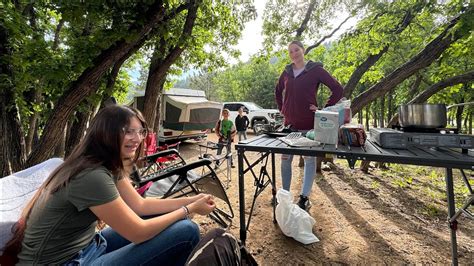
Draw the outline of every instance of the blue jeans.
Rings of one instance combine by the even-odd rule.
[[[304,160],[304,169],[303,186],[301,191],[301,195],[305,196],[309,196],[311,192],[312,186],[314,181],[316,170],[316,157],[303,156]],[[290,191],[290,188],[292,176],[292,167],[293,155],[282,154],[281,159],[281,172],[283,189]]]
[[[184,265],[189,255],[200,240],[199,228],[195,223],[190,220],[186,219],[177,222],[171,225],[153,238],[140,244],[134,244],[122,237],[111,228],[107,228],[97,233],[95,239],[74,258],[65,263],[67,265]]]

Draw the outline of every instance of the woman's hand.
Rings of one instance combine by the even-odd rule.
[[[309,109],[314,112],[318,110],[318,107],[312,104],[310,104]]]
[[[187,206],[190,213],[196,213],[200,215],[207,215],[214,210],[216,206],[212,195],[204,194],[200,194],[198,195],[193,197],[202,196]]]
[[[191,199],[191,203],[196,201],[207,195],[208,194],[201,193],[199,194],[198,194],[194,196],[188,197]]]

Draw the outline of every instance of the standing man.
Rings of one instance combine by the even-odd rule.
[[[238,115],[235,119],[235,123],[239,139],[239,143],[242,139],[243,136],[244,140],[248,139],[247,138],[247,136],[246,132],[249,125],[249,120],[245,113],[244,115],[243,109],[243,105],[242,107],[240,107],[238,111]]]

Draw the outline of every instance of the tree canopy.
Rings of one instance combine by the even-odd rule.
[[[264,51],[247,61],[228,66],[228,58],[238,56],[239,52],[234,47],[242,33],[245,23],[257,16],[252,1],[227,1],[193,0],[187,1],[169,0],[165,1],[143,1],[41,2],[1,1],[0,6],[0,60],[1,138],[0,169],[2,176],[40,162],[52,156],[67,156],[83,136],[88,123],[105,101],[112,96],[123,104],[136,91],[140,91],[147,96],[143,112],[155,131],[159,127],[159,97],[163,89],[173,86],[177,75],[192,68],[195,73],[183,86],[205,90],[210,99],[222,101],[253,101],[267,108],[276,107],[274,100],[274,87],[285,65],[290,63],[286,50],[288,42],[295,39],[302,40],[306,45],[306,59],[320,62],[344,85],[344,95],[352,100],[352,110],[362,124],[362,114],[375,125],[394,124],[398,105],[410,102],[442,102],[448,104],[474,101],[473,78],[474,61],[473,42],[474,15],[472,2],[465,0],[438,1],[430,0],[392,1],[358,0],[335,1],[331,0],[304,0],[300,1],[268,0],[263,16]],[[472,132],[472,107],[458,106],[450,110],[450,120],[456,127]],[[139,65],[140,85],[133,84],[132,75]],[[317,101],[323,102],[329,93],[323,87]],[[356,24],[343,32],[344,24],[355,20]],[[340,19],[335,23],[331,23],[336,15]]]
[[[55,154],[61,155],[73,148],[82,137],[88,122],[104,100],[111,96],[123,101],[132,84],[129,69],[147,57],[150,59],[146,93],[157,95],[166,79],[167,72],[184,67],[206,65],[213,67],[223,65],[223,57],[220,52],[226,51],[230,54],[237,54],[232,47],[238,40],[244,23],[255,15],[252,3],[237,3],[230,6],[220,1],[200,0],[183,1],[171,0],[167,1],[100,1],[86,2],[68,1],[51,3],[41,2],[1,1],[0,6],[0,46],[2,50],[0,64],[2,69],[0,98],[3,104],[1,111],[2,142],[1,167],[2,176],[40,162]],[[145,104],[144,113],[153,115],[156,103]],[[151,122],[155,117],[147,117]]]

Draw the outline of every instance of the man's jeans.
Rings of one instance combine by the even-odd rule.
[[[124,238],[109,227],[97,233],[95,237],[88,246],[79,252],[77,256],[65,263],[65,265],[184,265],[189,255],[200,240],[199,227],[190,220],[186,219],[177,222],[171,225],[153,238],[139,244],[134,244]]]
[[[244,131],[238,131],[237,134],[238,132],[239,141],[243,140],[242,139],[242,136],[245,141],[247,138],[247,134],[246,130]]]
[[[309,196],[311,192],[312,186],[314,181],[316,170],[316,157],[303,156],[305,162],[304,165],[304,169],[303,186],[301,191],[301,195],[305,196]],[[290,191],[290,188],[292,176],[292,165],[293,155],[282,154],[281,159],[281,172],[283,189]]]

